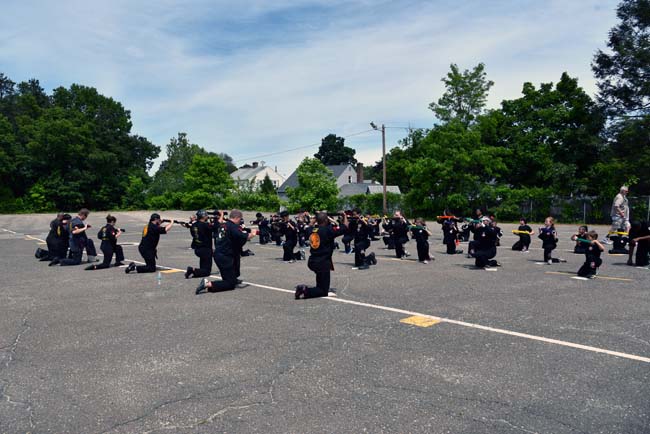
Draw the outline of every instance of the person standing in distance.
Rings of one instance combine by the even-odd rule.
[[[612,221],[611,232],[617,232],[624,228],[624,232],[629,232],[631,225],[629,220],[630,216],[629,205],[627,197],[629,190],[627,186],[622,186],[613,201],[611,211],[611,217]]]
[[[137,273],[152,273],[156,271],[157,246],[159,241],[160,235],[168,233],[171,229],[173,225],[173,221],[169,221],[167,225],[161,227],[162,221],[160,215],[156,213],[151,215],[150,220],[143,230],[141,242],[140,243],[138,249],[145,261],[145,265],[136,266],[134,262],[130,263],[124,271],[128,274],[133,271],[137,271]]]
[[[202,279],[195,292],[197,295],[206,291],[211,292],[218,292],[236,289],[235,288],[238,282],[237,277],[236,263],[240,258],[242,248],[246,242],[255,236],[254,232],[247,233],[242,229],[241,224],[243,216],[241,211],[233,209],[228,220],[224,220],[224,212],[220,213],[217,223],[214,229],[216,233],[214,249],[214,260],[220,272],[222,281],[210,281],[206,278]]]

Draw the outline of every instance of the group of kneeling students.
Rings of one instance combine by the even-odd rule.
[[[156,271],[157,246],[161,235],[168,233],[176,222],[188,228],[193,238],[191,246],[199,260],[199,267],[188,267],[184,276],[202,278],[196,293],[232,290],[240,283],[240,262],[245,243],[256,235],[267,240],[265,219],[258,213],[255,222],[261,230],[255,231],[245,227],[241,210],[232,210],[228,218],[226,212],[198,210],[189,223],[161,219],[159,214],[153,213],[143,230],[138,249],[146,264],[137,266],[132,262],[125,268],[125,272],[151,273]],[[377,263],[374,253],[366,254],[372,238],[372,226],[356,208],[351,212],[341,212],[333,216],[323,211],[313,216],[302,212],[300,218],[305,218],[306,244],[311,249],[307,265],[316,275],[316,286],[298,285],[295,291],[295,299],[327,296],[330,289],[330,274],[333,269],[332,255],[337,245],[335,238],[345,236],[348,242],[355,241],[355,268],[364,269]],[[123,266],[124,253],[117,240],[124,231],[116,226],[117,219],[109,214],[104,225],[97,234],[104,261],[97,264],[95,245],[86,233],[92,227],[85,223],[90,211],[84,208],[74,217],[60,212],[51,223],[46,241],[48,249],[37,249],[36,257],[53,265],[79,265],[86,249],[89,264],[85,270],[108,269],[115,254],[115,266]],[[416,242],[419,262],[426,263],[430,260],[428,238],[431,234],[422,218],[412,224],[397,210],[391,219],[384,217],[383,227],[387,236],[383,239],[388,248],[394,248],[398,258],[404,259],[407,254],[403,247],[410,231]],[[494,218],[479,216],[466,229],[473,234],[473,240],[469,241],[468,257],[474,258],[477,269],[500,266],[495,258],[502,233]],[[577,273],[580,277],[594,278],[602,262],[601,254],[605,249],[595,231],[588,231],[586,226],[582,226],[572,238],[576,242],[575,253],[585,253],[586,260]],[[548,216],[538,232],[544,252],[544,263],[566,262],[563,258],[552,258],[552,251],[557,247],[558,239],[553,218]],[[443,238],[448,254],[463,253],[456,248],[462,235],[456,224],[460,220],[452,216],[443,216],[437,220],[442,224]],[[632,260],[632,249],[637,246],[637,265],[647,266],[650,235],[641,231],[630,239],[630,265]],[[522,217],[518,229],[512,231],[520,237],[511,249],[527,252],[531,243],[532,229]],[[288,232],[297,231],[298,224],[290,220],[286,211],[281,214]],[[206,278],[211,275],[213,259],[219,270],[221,281],[211,281]],[[293,256],[294,235],[284,233]],[[285,244],[285,258],[288,253]]]

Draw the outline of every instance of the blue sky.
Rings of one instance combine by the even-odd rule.
[[[593,96],[597,88],[589,65],[596,49],[604,48],[608,30],[616,24],[615,8],[619,2],[607,0],[397,1],[252,0],[246,1],[193,0],[184,1],[90,0],[4,0],[0,17],[0,70],[15,81],[37,78],[49,93],[55,87],[78,83],[94,87],[121,102],[132,113],[133,131],[164,147],[180,131],[187,132],[190,140],[212,151],[229,153],[240,165],[257,156],[295,148],[301,149],[260,158],[287,176],[303,158],[316,152],[321,138],[330,133],[348,137],[345,143],[357,150],[357,158],[368,165],[381,157],[381,135],[369,130],[369,121],[393,127],[387,130],[387,144],[394,147],[407,131],[401,127],[430,127],[435,120],[427,105],[443,93],[442,79],[452,62],[465,69],[484,61],[489,78],[495,82],[488,101],[489,107],[497,107],[502,99],[519,97],[523,82],[556,82],[565,70]]]

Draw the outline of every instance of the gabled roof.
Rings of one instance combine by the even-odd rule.
[[[278,192],[285,192],[287,187],[293,188],[298,187],[298,180],[296,171],[294,171],[285,181],[278,189]],[[325,166],[332,171],[335,179],[338,179],[350,165],[345,164],[343,165],[339,165]]]
[[[345,184],[341,186],[339,192],[339,196],[343,197],[361,194],[367,194],[369,185],[362,183],[348,183],[350,184]]]
[[[372,184],[367,186],[368,188],[368,193],[371,194],[379,193],[383,193],[383,185],[379,184]],[[387,193],[392,193],[401,194],[401,192],[399,188],[399,186],[391,185],[387,185],[386,189]]]
[[[258,177],[259,174],[266,169],[266,166],[257,166],[259,167],[240,168],[235,171],[230,175],[234,179],[246,180],[249,181],[255,177]]]

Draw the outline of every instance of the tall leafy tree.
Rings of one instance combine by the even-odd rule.
[[[226,163],[219,156],[198,153],[193,156],[191,163],[184,175],[184,179],[185,183],[184,188],[185,192],[181,200],[184,209],[212,208],[219,207],[225,202],[231,191],[234,187],[234,183],[227,171]]]
[[[354,157],[356,151],[349,147],[345,146],[345,139],[334,134],[330,134],[322,139],[318,152],[313,156],[325,165],[356,164],[357,161]]]
[[[296,170],[298,181],[298,186],[294,188],[287,188],[287,194],[292,209],[305,209],[310,211],[319,210],[334,210],[338,204],[338,189],[333,173],[322,162],[317,159],[305,158],[301,163]]]
[[[598,82],[600,102],[606,107],[609,113],[618,115],[625,114],[641,115],[650,113],[650,0],[622,0],[617,9],[617,16],[620,21],[610,32],[607,44],[609,52],[598,50],[591,65]]]
[[[451,71],[442,80],[446,89],[442,97],[437,102],[433,102],[428,106],[435,114],[437,118],[444,122],[449,122],[453,120],[459,121],[465,125],[470,125],[482,111],[486,104],[488,93],[494,82],[487,79],[487,75],[485,71],[485,65],[480,63],[471,70],[460,71],[458,65],[452,63],[450,67]]]

